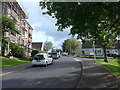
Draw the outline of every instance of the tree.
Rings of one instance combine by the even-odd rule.
[[[11,54],[15,57],[19,57],[20,58],[25,57],[25,49],[23,47],[22,48],[20,44],[14,43],[10,43]]]
[[[63,42],[63,43],[62,47],[64,52],[68,52],[71,53],[72,52],[73,54],[76,49],[80,49],[80,44],[81,46],[80,42],[81,41],[79,41],[72,37],[73,38],[67,39]]]
[[[42,53],[46,53],[46,51],[41,51],[40,49],[36,49],[31,51],[33,52],[31,54],[33,58],[35,54]]]
[[[47,11],[43,13],[51,16],[52,17],[57,19],[57,21],[55,25],[58,26],[58,30],[61,31],[65,30],[64,29],[69,27],[70,29],[70,34],[75,35],[77,35],[77,38],[82,39],[80,40],[85,41],[85,39],[89,39],[94,40],[96,45],[101,45],[103,49],[104,53],[104,61],[107,62],[106,51],[106,46],[111,42],[117,41],[116,40],[116,38],[119,33],[120,35],[120,29],[119,25],[120,21],[120,2],[111,3],[109,2],[103,2],[99,3],[95,2],[80,2],[82,3],[74,2],[75,3],[66,2],[62,3],[64,2],[40,2],[41,9],[47,9]]]
[[[53,45],[51,41],[46,41],[44,44],[43,48],[46,52],[47,51],[51,49],[52,49],[53,46],[51,45]]]
[[[2,55],[4,55],[5,51],[5,50],[7,47],[8,43],[10,43],[9,39],[7,38],[9,37],[5,37],[5,33],[8,32],[11,34],[15,35],[16,33],[19,34],[20,33],[16,28],[15,26],[16,22],[10,19],[6,16],[2,16]]]

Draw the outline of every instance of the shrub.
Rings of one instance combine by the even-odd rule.
[[[113,56],[111,54],[107,54],[108,57]]]
[[[32,61],[34,59],[31,57],[23,57],[22,60],[28,61]]]
[[[112,57],[116,58],[118,56],[116,54],[112,54]]]
[[[120,55],[117,55],[117,58],[120,59]]]
[[[26,56],[25,53],[25,49],[20,46],[22,45],[14,43],[10,43],[11,54],[15,57],[17,57],[21,58]]]
[[[32,57],[36,54],[40,52],[37,50],[32,50],[31,57],[32,55]]]
[[[120,64],[120,59],[117,60],[118,64]]]

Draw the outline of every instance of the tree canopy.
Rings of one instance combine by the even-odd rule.
[[[4,16],[0,16],[2,17],[1,21],[2,19],[2,55],[4,55],[5,51],[5,50],[7,47],[9,41],[7,37],[5,36],[5,32],[8,32],[14,35],[17,33],[18,35],[20,33],[16,28],[15,26],[16,22],[10,19],[6,16],[2,15]]]
[[[57,19],[56,25],[58,26],[58,30],[62,31],[63,30],[66,28],[70,27],[71,32],[69,33],[73,35],[77,34],[78,36],[78,38],[82,39],[86,37],[88,38],[92,38],[90,37],[97,39],[98,33],[100,33],[103,31],[106,31],[106,29],[109,29],[111,33],[114,32],[119,33],[119,23],[120,7],[120,3],[106,3],[100,2],[102,3],[88,2],[84,2],[80,3],[76,2],[69,3],[71,2],[41,2],[40,5],[42,9],[47,9],[47,11],[43,13],[46,14],[47,14]],[[104,30],[103,29],[104,27]],[[104,33],[106,32],[103,32]]]
[[[20,32],[16,29],[15,24],[16,26],[16,22],[10,19],[6,16],[2,16],[2,33],[6,32],[10,32],[11,34],[15,34],[15,33],[19,34]]]
[[[65,40],[62,45],[62,48],[64,52],[69,52],[69,53],[73,52],[77,49],[80,49],[80,44],[81,46],[80,42],[81,41],[79,41],[72,37],[73,38],[67,39]]]
[[[106,45],[112,42],[116,41],[116,37],[120,34],[120,2],[84,2],[79,2],[81,3],[75,2],[55,2],[40,2],[41,9],[47,9],[47,11],[43,13],[46,14],[47,14],[52,17],[57,19],[57,21],[55,25],[58,26],[58,30],[61,31],[62,31],[66,28],[70,28],[70,34],[75,35],[77,35],[77,38],[81,39],[83,41],[87,39],[91,39],[94,40],[97,45],[99,45],[103,46],[104,52],[105,54]]]
[[[53,45],[51,41],[46,41],[44,44],[43,49],[46,51],[50,50],[51,48],[52,50]]]

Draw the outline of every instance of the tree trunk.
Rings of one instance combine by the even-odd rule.
[[[104,58],[104,62],[108,62],[106,52],[106,45],[104,45],[102,46],[103,50]]]

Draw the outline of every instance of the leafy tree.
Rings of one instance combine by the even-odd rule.
[[[104,53],[104,61],[107,62],[106,51],[106,46],[111,42],[117,41],[116,40],[116,38],[119,33],[120,35],[120,29],[119,25],[120,21],[120,2],[110,3],[112,2],[103,2],[99,3],[95,2],[82,2],[80,3],[76,2],[72,3],[68,2],[40,2],[41,9],[47,9],[47,11],[43,13],[51,16],[52,17],[57,19],[56,26],[58,26],[58,30],[61,31],[65,30],[64,29],[69,27],[70,29],[70,34],[75,35],[77,34],[77,38],[81,39],[83,42],[85,39],[89,39],[94,40],[96,45],[101,45],[103,49]]]
[[[5,38],[5,33],[8,32],[14,35],[17,33],[18,35],[19,33],[19,32],[16,28],[15,26],[16,22],[10,19],[6,16],[2,16],[2,55],[4,55],[5,51],[5,50],[7,47],[8,43],[10,43],[9,39],[6,37]]]
[[[22,48],[20,44],[14,43],[10,43],[11,54],[15,57],[19,57],[20,58],[25,57],[25,49],[23,47]]]
[[[74,38],[73,37],[64,41],[62,47],[64,52],[69,52],[69,53],[73,52],[73,54],[76,49],[80,49],[80,44],[81,46],[80,41],[78,41]]]
[[[51,41],[46,41],[44,44],[43,49],[46,51],[50,50],[51,48],[52,50],[53,45]]]
[[[34,57],[35,53],[36,54],[40,52],[37,50],[32,50],[31,56]]]
[[[37,50],[32,50],[32,53],[31,54],[33,58],[35,54],[42,53],[46,53],[46,51],[42,51],[39,49],[35,49]]]

